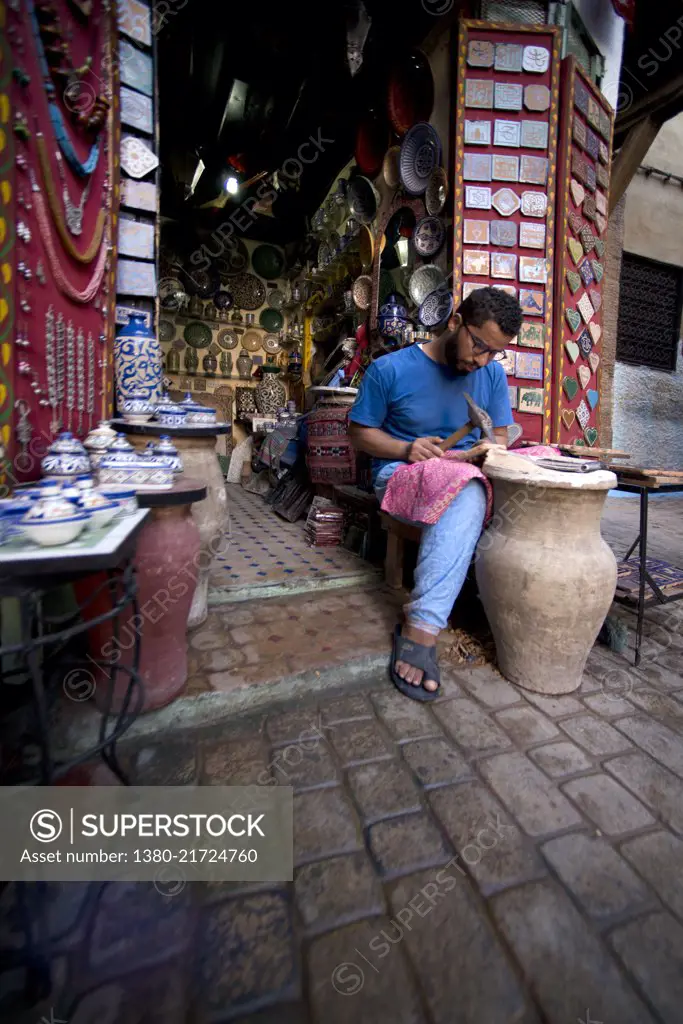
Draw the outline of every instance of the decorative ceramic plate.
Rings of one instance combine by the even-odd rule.
[[[267,302],[268,306],[276,310],[281,310],[284,303],[285,297],[283,292],[277,289],[276,289],[267,294]]]
[[[354,283],[352,291],[355,304],[358,309],[363,310],[369,309],[371,303],[372,291],[372,278],[368,275],[361,275]]]
[[[388,111],[392,125],[399,136],[403,136],[416,122],[428,120],[432,112],[434,101],[434,84],[429,61],[421,51],[416,49],[396,64],[390,76],[388,92]]]
[[[175,336],[175,324],[171,321],[160,317],[158,332],[160,341],[165,342],[171,341]]]
[[[445,322],[449,317],[453,308],[453,297],[451,292],[447,287],[436,291],[427,296],[419,308],[418,317],[420,321],[425,327],[432,328],[436,327]]]
[[[241,343],[243,348],[247,350],[247,352],[255,352],[262,348],[263,337],[257,330],[249,330],[242,336]]]
[[[441,145],[437,134],[428,122],[419,122],[408,131],[403,140],[399,160],[399,168],[401,181],[406,191],[413,195],[421,195],[427,190],[433,170],[441,164]]]
[[[410,277],[408,287],[410,296],[414,304],[419,308],[429,295],[446,285],[446,281],[443,273],[439,267],[433,264],[427,264],[418,268]]]
[[[220,331],[217,336],[217,342],[221,349],[226,350],[230,350],[236,348],[239,342],[239,336],[234,330],[228,329]]]
[[[384,180],[387,186],[392,189],[396,189],[400,184],[399,162],[400,146],[392,146],[386,152],[383,163],[383,174]]]
[[[282,313],[277,310],[271,308],[267,308],[261,311],[259,318],[260,326],[264,328],[267,332],[273,333],[278,331],[282,328],[284,321]]]
[[[447,176],[445,170],[441,167],[437,167],[432,171],[425,195],[425,203],[427,211],[429,215],[435,216],[441,213],[445,206],[449,189]]]
[[[263,338],[262,345],[263,349],[269,354],[275,354],[281,350],[280,341],[278,336],[273,334],[268,334]]]
[[[214,265],[220,276],[229,278],[246,271],[249,265],[249,256],[248,251],[244,243],[241,239],[231,239],[226,245],[226,250],[224,255],[214,261]]]
[[[177,278],[168,277],[164,277],[159,282],[157,293],[159,297],[161,307],[168,310],[178,310],[187,301],[188,297],[182,284]]]
[[[417,253],[424,257],[433,257],[441,248],[445,240],[445,227],[443,221],[437,217],[429,216],[423,218],[417,223],[413,235],[413,242]]]
[[[254,275],[249,273],[244,273],[238,275],[231,280],[231,289],[236,305],[245,310],[255,310],[262,306],[265,300],[266,288],[264,282]]]
[[[384,111],[368,110],[361,118],[357,130],[354,154],[356,163],[362,174],[374,179],[382,168],[383,159],[389,140],[389,128]]]
[[[231,293],[225,290],[220,289],[215,293],[213,301],[217,309],[222,310],[228,310],[232,308],[234,304],[234,299]]]
[[[197,349],[201,349],[209,346],[212,340],[212,333],[210,327],[199,321],[191,321],[185,328],[183,334],[185,340],[190,347]]]
[[[219,278],[213,267],[208,270],[200,270],[183,268],[187,283],[187,289],[190,293],[202,299],[207,299],[211,297],[219,287]]]
[[[264,244],[256,247],[252,254],[252,267],[255,273],[269,281],[281,276],[285,267],[285,262],[283,254],[277,249],[270,245]]]
[[[362,175],[350,180],[347,193],[349,208],[353,216],[363,223],[368,223],[374,219],[377,211],[377,193],[372,183]]]

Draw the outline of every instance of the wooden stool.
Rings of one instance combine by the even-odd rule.
[[[385,581],[388,586],[394,589],[401,589],[403,585],[404,547],[406,541],[411,541],[419,545],[422,531],[421,527],[401,522],[385,513],[381,513],[382,528],[387,531],[387,548],[385,562]]]

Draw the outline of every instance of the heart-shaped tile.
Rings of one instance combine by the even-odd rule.
[[[570,340],[565,342],[565,350],[569,359],[572,364],[576,362],[579,356],[580,352],[579,345],[575,342]]]
[[[576,410],[576,417],[582,430],[588,425],[590,418],[590,411],[584,399],[581,400]]]
[[[584,434],[587,443],[590,448],[594,447],[598,439],[598,432],[596,428],[592,427],[588,427],[584,430]]]
[[[566,274],[567,283],[573,295],[581,288],[581,278],[579,274],[574,271],[569,270]]]
[[[604,234],[605,230],[607,226],[607,220],[605,216],[597,212],[596,216],[595,221],[598,231],[600,235]]]
[[[584,223],[580,213],[573,211],[568,214],[568,222],[570,227],[574,234],[578,234]]]
[[[575,397],[579,390],[577,381],[574,377],[565,376],[563,380],[563,388],[567,397],[570,401]]]
[[[581,184],[574,179],[572,179],[570,183],[570,189],[575,206],[581,206],[585,197],[585,189]]]
[[[586,441],[580,438],[578,438],[573,442],[574,446],[585,447],[586,447]]]
[[[600,362],[600,357],[598,353],[591,351],[588,355],[588,362],[594,374],[597,370]]]
[[[592,197],[588,197],[584,200],[583,207],[583,212],[585,217],[594,221],[597,214],[597,207],[595,201]]]
[[[579,336],[577,340],[581,353],[587,358],[592,349],[594,343],[590,335],[586,329],[584,329]]]
[[[583,365],[579,365],[577,372],[578,376],[582,389],[586,389],[589,382],[591,378],[591,371],[589,366]]]
[[[561,415],[562,419],[565,426],[568,431],[572,426],[575,420],[575,414],[574,410],[568,409],[563,409]]]
[[[601,282],[604,275],[604,267],[602,263],[597,260],[591,260],[591,265],[595,279],[599,283]]]
[[[577,239],[569,238],[567,244],[569,252],[575,264],[579,263],[583,257],[584,253],[583,246]]]
[[[590,406],[593,411],[596,407],[599,400],[599,392],[593,389],[587,391],[587,399]]]
[[[590,297],[594,310],[597,311],[601,308],[602,300],[601,292],[596,289],[590,289]]]
[[[595,239],[595,250],[598,256],[601,258],[604,256],[605,250],[605,243],[600,239]]]
[[[581,323],[581,316],[574,308],[570,307],[565,310],[565,316],[570,327],[573,333],[577,330]]]
[[[594,344],[598,344],[601,337],[602,331],[601,326],[597,323],[591,322],[589,326],[590,333]]]
[[[585,225],[580,232],[580,236],[583,248],[587,255],[594,247],[595,241],[595,235],[589,226]]]

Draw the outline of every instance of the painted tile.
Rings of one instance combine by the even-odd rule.
[[[542,223],[530,222],[521,222],[519,228],[519,244],[522,248],[545,249],[546,239],[546,225]]]
[[[605,189],[609,189],[609,173],[606,167],[599,164],[595,170],[596,178],[596,184]]]
[[[158,206],[158,196],[156,184],[138,181],[130,178],[121,178],[121,204],[126,207],[156,213]]]
[[[561,413],[561,417],[564,425],[567,430],[571,429],[574,423],[576,415],[574,410],[570,409],[563,409]]]
[[[572,340],[567,340],[564,345],[566,353],[571,363],[575,364],[580,354],[579,344]]]
[[[133,40],[145,46],[151,46],[152,42],[151,21],[151,11],[149,6],[136,0],[119,0],[117,7],[119,30]]]
[[[475,145],[491,145],[491,121],[473,121],[465,120],[465,143]]]
[[[543,316],[545,313],[545,293],[542,291],[520,288],[519,295],[519,301],[523,314]]]
[[[141,179],[158,167],[159,159],[149,146],[142,140],[133,136],[122,137],[120,148],[120,164],[123,171],[137,179]]]
[[[582,364],[577,368],[577,374],[581,387],[585,391],[591,379],[591,370],[588,365]]]
[[[122,83],[143,93],[148,96],[153,96],[153,65],[152,56],[139,50],[124,39],[119,39],[119,60],[120,78]]]
[[[543,414],[543,388],[532,388],[520,387],[518,393],[518,411],[539,414]]]
[[[120,88],[120,111],[121,123],[134,128],[148,135],[152,135],[154,130],[153,115],[153,106],[151,98],[136,92],[124,86]]]
[[[570,291],[575,295],[580,288],[582,283],[580,274],[569,269],[566,273],[566,278]]]
[[[128,259],[119,259],[117,263],[117,283],[116,290],[119,295],[136,295],[152,297],[156,295],[156,276],[154,263],[140,262]]]
[[[547,196],[544,192],[530,191],[523,191],[521,198],[521,210],[523,215],[535,217],[543,218],[547,215],[548,200]]]
[[[518,390],[516,386],[508,385],[508,394],[510,405],[511,410],[517,410],[518,394]]]
[[[463,273],[468,274],[482,276],[488,276],[490,267],[490,255],[488,251],[478,250],[464,250],[463,255]]]
[[[589,296],[584,293],[578,301],[577,306],[582,318],[587,325],[594,315],[595,311],[593,305]]]
[[[118,252],[120,256],[131,256],[141,259],[154,259],[155,237],[155,225],[133,220],[127,216],[119,218],[118,245]]]
[[[599,129],[600,123],[600,107],[594,98],[589,95],[588,100],[588,108],[586,116],[589,123],[594,128]]]
[[[513,351],[507,350],[504,358],[500,362],[506,375],[511,376],[515,376],[515,354]]]
[[[518,335],[519,345],[532,348],[544,348],[544,325],[536,323],[523,322]]]
[[[491,277],[516,280],[517,262],[517,255],[510,253],[491,253]]]
[[[591,192],[595,192],[597,184],[597,175],[595,167],[587,164],[586,171],[586,179],[585,177],[586,186]]]
[[[465,180],[474,181],[491,181],[491,155],[487,154],[469,153],[465,153],[464,160],[463,176]]]
[[[602,108],[599,109],[599,118],[598,130],[602,136],[607,141],[609,141],[611,136],[611,120],[609,114]]]
[[[543,380],[543,355],[539,353],[523,352],[518,351],[515,355],[515,377],[519,379],[530,380]]]
[[[524,283],[539,284],[544,284],[547,280],[547,266],[545,258],[540,257],[520,256],[519,263],[519,280]]]
[[[599,160],[604,164],[609,164],[609,151],[608,147],[604,142],[600,141],[599,144],[599,154],[598,152]]]
[[[515,121],[496,119],[494,126],[494,144],[498,146],[505,146],[515,148],[520,147],[521,127],[519,122]]]
[[[588,330],[584,329],[576,340],[578,344],[582,355],[587,358],[592,350],[594,342]]]
[[[602,303],[602,296],[600,290],[592,288],[588,290],[589,292],[590,299],[595,312],[599,311],[601,307]]]
[[[524,88],[524,105],[528,110],[542,112],[549,109],[550,103],[550,91],[546,85],[529,85]]]
[[[489,210],[491,207],[491,189],[487,187],[468,186],[465,186],[465,207],[472,209],[480,209]]]
[[[578,265],[581,261],[584,255],[584,251],[581,242],[574,238],[569,238],[567,241],[567,246],[574,263]]]
[[[466,219],[464,220],[463,237],[464,243],[478,245],[489,243],[489,221],[481,219]]]
[[[546,184],[548,172],[548,162],[547,158],[535,156],[523,155],[520,159],[520,174],[519,181],[532,184]]]
[[[495,82],[494,103],[495,109],[517,111],[522,109],[523,93],[523,85]]]
[[[589,260],[584,260],[579,267],[579,273],[582,279],[584,286],[587,287],[594,282],[595,279],[591,265]]]
[[[587,196],[583,204],[583,212],[585,217],[591,220],[595,221],[597,213],[597,206],[593,197],[591,196]]]
[[[564,312],[565,314],[565,318],[573,334],[578,329],[581,323],[581,316],[574,307],[567,307]]]
[[[595,242],[595,237],[591,229],[587,224],[580,230],[579,235],[584,251],[587,255],[594,248]]]
[[[582,205],[586,193],[584,187],[576,180],[572,179],[570,183],[570,190],[574,204],[579,207]]]
[[[607,219],[603,214],[597,213],[595,222],[599,234],[603,234],[607,226]],[[596,252],[597,250],[597,240],[596,241]],[[602,255],[602,253],[600,252],[597,254]]]
[[[547,48],[535,45],[524,47],[522,66],[525,71],[533,73],[543,73],[548,69],[550,61],[550,52]]]
[[[520,201],[516,194],[512,189],[506,188],[498,189],[493,195],[492,200],[492,207],[502,216],[509,216],[517,212],[520,207]]]
[[[588,424],[590,419],[590,411],[585,400],[582,398],[576,410],[576,417],[583,431]]]
[[[517,224],[510,221],[492,221],[490,225],[490,238],[491,244],[506,247],[513,247],[517,245]]]
[[[589,91],[582,81],[578,77],[575,79],[574,98],[575,106],[585,115],[587,115],[588,107]]]
[[[495,60],[494,67],[496,71],[518,72],[522,72],[523,52],[523,48],[521,45],[512,43],[497,43],[495,49]]]
[[[578,394],[578,381],[572,376],[564,376],[562,383],[562,387],[567,397],[571,401]]]
[[[597,370],[600,362],[600,357],[598,353],[591,351],[588,355],[588,361],[591,369],[594,374]]]
[[[595,201],[597,211],[604,215],[608,214],[607,213],[607,201],[606,197],[604,193],[600,191],[596,191],[594,199]]]
[[[488,68],[493,66],[494,60],[495,50],[493,42],[478,40],[471,40],[468,45],[467,58],[467,64],[471,67],[477,67]]]
[[[575,143],[584,149],[586,145],[586,133],[587,131],[585,123],[582,118],[577,115],[574,115],[572,127],[572,137]]]
[[[491,80],[486,80],[467,78],[465,88],[465,106],[470,108],[489,109],[493,108],[494,90],[494,84]]]
[[[517,182],[519,179],[519,157],[515,156],[499,155],[495,154],[492,158],[492,180]]]
[[[585,147],[588,154],[593,160],[597,160],[599,156],[599,143],[598,136],[589,128],[586,129],[586,142]]]
[[[534,121],[526,120],[521,122],[521,145],[524,147],[545,150],[548,146],[548,137],[549,127],[547,121]]]
[[[578,211],[571,211],[568,215],[568,223],[573,233],[578,234],[584,225],[584,222],[581,215]]]

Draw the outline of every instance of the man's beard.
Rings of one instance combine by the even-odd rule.
[[[461,361],[458,352],[458,347],[457,332],[447,338],[444,345],[444,358],[450,371],[455,377],[466,376],[473,371],[460,365]]]

